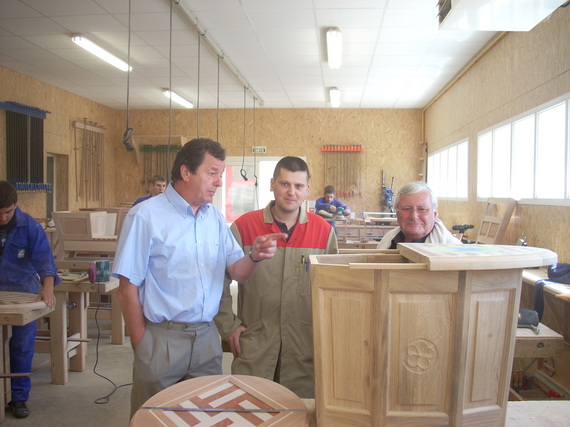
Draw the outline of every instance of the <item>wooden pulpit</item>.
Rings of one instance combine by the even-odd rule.
[[[398,249],[334,255],[312,255],[310,268],[312,289],[317,423],[325,427],[414,425],[429,426],[503,426],[505,421],[515,340],[523,268],[534,267],[556,263],[557,255],[546,249],[516,246],[412,244],[399,244]]]

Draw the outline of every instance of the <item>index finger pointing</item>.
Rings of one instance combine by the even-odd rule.
[[[273,240],[279,240],[288,238],[286,233],[271,233],[273,234],[268,234],[264,236],[266,239],[266,241]]]

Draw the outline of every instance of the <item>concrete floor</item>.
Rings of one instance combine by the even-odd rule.
[[[69,372],[69,382],[65,385],[51,385],[50,360],[49,354],[35,354],[33,364],[32,387],[28,404],[31,413],[29,417],[24,419],[16,419],[10,410],[6,410],[6,418],[1,427],[127,427],[129,422],[130,397],[131,385],[120,387],[108,399],[108,403],[98,404],[94,402],[113,392],[114,387],[111,381],[118,386],[130,383],[132,376],[132,351],[129,343],[114,345],[110,343],[109,321],[100,321],[101,331],[98,341],[95,320],[89,320],[89,336],[92,340],[89,345],[85,372]],[[109,379],[102,378],[97,373]]]
[[[6,418],[0,427],[128,427],[129,423],[133,353],[129,341],[122,345],[112,345],[110,338],[110,321],[104,320],[99,321],[99,333],[94,319],[89,319],[88,324],[88,337],[92,340],[89,344],[85,372],[69,372],[69,382],[65,385],[51,385],[50,360],[49,354],[35,354],[33,364],[32,387],[28,404],[30,416],[24,419],[16,419],[7,407]],[[224,374],[230,372],[230,354],[224,354],[223,367]],[[119,388],[108,398],[104,398],[116,389],[112,382]],[[95,401],[108,402],[99,404]]]

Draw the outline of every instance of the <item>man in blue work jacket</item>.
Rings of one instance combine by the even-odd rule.
[[[17,205],[18,199],[17,191],[13,185],[5,181],[0,181],[0,291],[19,292],[39,294],[48,306],[55,307],[54,285],[60,284],[60,280],[49,242],[42,226],[33,218],[19,209]],[[33,321],[24,326],[12,326],[12,336],[9,345],[11,373],[22,373],[31,372],[37,321]],[[12,399],[8,404],[16,418],[26,418],[30,412],[26,404],[31,387],[31,380],[28,376],[11,378],[11,393]]]

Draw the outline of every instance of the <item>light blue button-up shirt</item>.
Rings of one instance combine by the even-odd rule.
[[[172,321],[190,323],[211,321],[218,311],[223,286],[226,267],[243,257],[243,251],[227,227],[224,217],[216,207],[210,204],[201,206],[196,217],[190,206],[176,191],[171,183],[165,192],[131,208],[124,221],[113,266],[113,277],[123,276],[139,288],[139,295],[145,316],[150,322]]]

